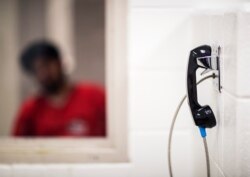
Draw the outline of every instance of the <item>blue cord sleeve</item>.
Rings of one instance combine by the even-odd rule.
[[[202,137],[202,138],[206,137],[206,129],[202,127],[199,127],[200,133]]]

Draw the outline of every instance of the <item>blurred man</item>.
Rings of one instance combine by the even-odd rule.
[[[22,68],[35,78],[35,79],[39,84],[41,89],[39,93],[26,101],[22,105],[16,120],[13,131],[13,136],[106,136],[105,125],[105,99],[104,90],[100,87],[89,84],[82,84],[78,83],[72,84],[68,79],[65,74],[62,64],[61,56],[59,50],[52,44],[46,41],[42,41],[33,44],[23,51],[20,59]]]

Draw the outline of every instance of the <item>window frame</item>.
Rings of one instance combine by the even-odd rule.
[[[103,138],[23,138],[1,137],[0,140],[0,163],[84,163],[115,162],[128,162],[128,142],[127,99],[128,94],[127,89],[127,18],[128,14],[127,9],[127,0],[105,0],[105,35],[106,42],[105,61],[107,97],[107,137]],[[16,31],[12,31],[7,35],[17,36]],[[11,36],[12,43],[16,43],[15,39]],[[17,51],[18,46],[13,46],[13,50]],[[13,7],[13,14],[15,10]]]

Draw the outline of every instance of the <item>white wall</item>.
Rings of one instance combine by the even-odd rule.
[[[129,21],[129,108],[130,163],[119,164],[57,165],[0,165],[0,177],[43,177],[47,176],[74,177],[163,177],[168,176],[167,159],[167,143],[170,121],[181,96],[185,93],[185,85],[186,67],[189,50],[198,45],[205,43],[212,44],[217,43],[222,46],[223,78],[223,89],[221,95],[213,90],[212,81],[208,81],[200,87],[200,92],[201,102],[211,103],[216,113],[218,121],[218,126],[208,131],[208,141],[212,159],[211,163],[213,176],[223,176],[216,166],[216,163],[223,170],[226,176],[249,176],[250,154],[248,149],[249,125],[247,121],[250,103],[250,87],[248,83],[250,63],[248,59],[249,53],[248,46],[250,35],[249,25],[250,19],[247,8],[238,3],[218,6],[217,1],[212,4],[200,5],[187,3],[186,1],[140,0],[130,0]],[[173,148],[174,173],[176,177],[198,177],[205,176],[205,162],[202,141],[191,119],[187,104],[185,104],[178,118],[174,139]]]
[[[249,49],[250,45],[249,40],[250,35],[249,26],[250,15],[249,4],[239,3],[233,6],[228,4],[214,8],[211,5],[203,6],[196,15],[195,13],[193,27],[196,28],[192,31],[195,33],[194,44],[200,42],[205,42],[211,44],[220,44],[222,48],[221,58],[222,78],[222,85],[223,89],[221,94],[215,91],[213,99],[214,100],[213,107],[216,111],[217,115],[218,126],[210,131],[209,132],[208,140],[211,158],[212,172],[212,176],[243,177],[250,176],[249,140],[250,136],[249,131],[248,115],[250,103],[249,97],[250,91],[250,86],[249,81],[250,75],[249,68],[250,64],[249,59]],[[202,26],[202,32],[198,29]]]
[[[250,12],[247,4],[234,14],[230,13],[225,14],[223,19],[224,23],[223,29],[223,41],[225,46],[224,53],[223,76],[224,74],[223,83],[224,87],[223,92],[223,110],[221,110],[222,115],[220,132],[220,138],[221,142],[219,148],[220,151],[219,162],[224,170],[226,176],[240,176],[244,177],[250,175],[250,163],[249,137],[250,139],[248,117],[250,102],[250,89],[249,81],[250,75],[249,68],[250,64],[249,59],[249,41],[250,33],[249,28]]]

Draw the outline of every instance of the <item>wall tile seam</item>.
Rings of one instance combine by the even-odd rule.
[[[141,135],[145,136],[149,135],[147,136],[155,135],[160,136],[164,135],[164,136],[169,134],[169,129],[165,129],[167,130],[149,130],[145,131],[141,130],[131,130],[130,135],[130,137]],[[191,133],[193,129],[193,128],[197,128],[195,127],[192,127],[188,128],[183,129],[183,127],[181,130],[179,129],[174,129],[174,134],[182,134]],[[167,142],[167,139],[166,140]]]
[[[136,126],[133,126],[133,128],[131,128],[130,130],[132,134],[168,134],[169,133],[169,128],[170,128],[170,122],[168,124],[167,123],[165,127],[162,126],[162,127],[159,127],[159,126],[154,126],[153,128],[148,127],[148,128],[134,128],[134,127],[136,127]],[[185,124],[185,125],[182,124],[182,125],[176,125],[176,127],[174,128],[174,133],[179,132],[180,133],[180,132],[186,132],[186,131],[190,131],[192,128],[195,128],[195,125],[194,124],[191,124],[191,126],[193,125],[194,127],[190,127],[190,124]],[[177,124],[179,124],[178,122]]]
[[[157,2],[153,4],[149,2],[149,3],[140,4],[140,5],[137,3],[131,3],[130,1],[130,8],[194,8],[204,10],[213,10],[217,11],[219,10],[225,12],[223,11],[230,12],[236,12],[240,10],[245,11],[250,11],[247,2],[218,2],[212,1],[207,2],[203,2],[203,4],[202,4],[197,1],[192,1],[192,3],[185,3],[181,2],[173,3],[174,2],[166,3],[167,2],[163,3]],[[217,8],[214,8],[216,4]]]
[[[129,68],[129,72],[176,72],[174,71],[179,72],[186,72],[186,66],[182,66],[178,67],[174,66],[160,66],[162,67],[156,66],[130,66]]]
[[[183,9],[187,10],[192,11],[193,7],[192,5],[176,5],[170,4],[172,5],[168,4],[170,5],[130,5],[130,9],[133,10],[150,10],[148,9],[156,10],[154,9],[164,10],[164,9],[172,11],[179,10],[185,10]]]
[[[240,101],[250,101],[250,94],[249,96],[247,95],[243,96],[245,95],[239,95],[230,91],[225,88],[222,88],[222,92],[224,92],[224,94],[234,99],[236,99]]]

